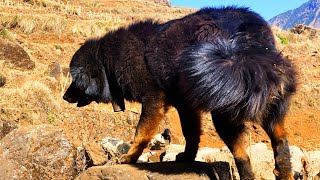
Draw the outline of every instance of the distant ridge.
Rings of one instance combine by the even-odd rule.
[[[279,27],[285,30],[294,27],[294,25],[298,24],[302,24],[315,28],[320,29],[320,0],[310,0],[299,7],[295,9],[291,10],[288,11],[276,16],[269,20],[269,22],[271,25]]]

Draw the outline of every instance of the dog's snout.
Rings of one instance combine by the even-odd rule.
[[[63,95],[63,99],[68,102],[71,103],[75,103],[73,99],[66,93]]]
[[[64,100],[69,102],[69,99],[67,94],[64,94],[63,97]]]

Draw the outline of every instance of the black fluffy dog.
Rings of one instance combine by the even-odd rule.
[[[266,22],[257,14],[245,8],[227,7],[225,8],[206,8],[185,17],[162,24],[150,21],[140,22],[107,34],[99,39],[93,39],[86,41],[73,57],[70,66],[70,70],[73,80],[63,99],[71,103],[78,103],[78,107],[86,105],[93,101],[107,103],[112,102],[115,111],[124,110],[124,99],[141,102],[142,110],[133,145],[127,154],[120,159],[124,163],[134,163],[155,133],[156,129],[164,115],[166,106],[172,105],[178,110],[186,143],[185,151],[177,156],[176,161],[188,162],[194,160],[198,149],[200,131],[200,120],[201,112],[211,112],[214,125],[219,135],[233,153],[238,170],[242,179],[254,179],[249,158],[245,150],[242,139],[246,128],[244,122],[253,121],[260,124],[271,138],[275,159],[275,173],[278,179],[292,179],[289,149],[283,120],[288,108],[290,98],[296,89],[296,74],[293,65],[277,51],[271,30]]]

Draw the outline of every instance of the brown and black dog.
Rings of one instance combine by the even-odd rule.
[[[142,102],[142,110],[133,145],[127,154],[120,159],[124,163],[135,163],[150,140],[154,136],[156,129],[164,115],[166,107],[170,105],[175,107],[179,114],[183,131],[186,141],[185,152],[179,154],[175,160],[182,162],[194,161],[198,148],[200,133],[200,117],[202,112],[211,112],[214,125],[219,135],[233,153],[238,170],[242,179],[254,179],[249,157],[246,153],[242,138],[246,128],[244,124],[247,120],[259,123],[271,138],[275,161],[275,171],[278,179],[292,179],[289,149],[284,124],[284,117],[288,109],[290,97],[296,90],[296,75],[293,65],[276,50],[273,34],[266,21],[257,14],[245,8],[231,7],[223,8],[205,8],[185,17],[167,22],[163,24],[149,20],[136,23],[126,28],[121,28],[113,32],[107,33],[103,38],[87,40],[74,55],[70,64],[70,70],[72,77],[72,83],[63,98],[71,103],[78,103],[78,106],[85,106],[93,101],[107,103],[112,102],[116,111],[124,110],[124,100]]]

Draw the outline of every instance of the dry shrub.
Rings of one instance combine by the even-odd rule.
[[[42,24],[41,30],[49,32],[52,32],[60,34],[64,32],[67,26],[67,23],[62,17],[58,16],[50,16],[46,18]]]
[[[106,33],[106,29],[98,25],[94,22],[89,22],[91,23],[79,23],[72,26],[71,31],[73,35],[77,36],[81,35],[82,36],[88,37],[95,36],[100,36]]]
[[[20,121],[24,120],[28,124],[55,124],[60,110],[59,102],[58,103],[51,90],[46,86],[36,81],[29,81],[24,84],[21,88],[13,89],[0,89],[0,108],[2,112],[0,115],[0,119],[7,119],[11,120]]]
[[[53,15],[42,16],[38,15],[31,15],[19,14],[15,15],[7,14],[0,14],[0,22],[5,28],[10,29],[18,28],[27,34],[30,34],[36,31],[44,31],[59,34],[63,33],[67,27],[67,22],[62,17]]]

